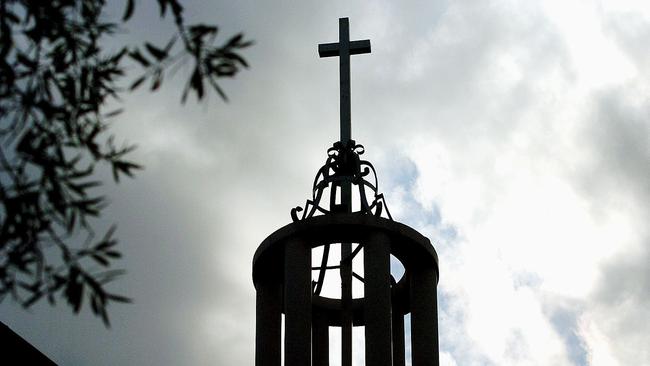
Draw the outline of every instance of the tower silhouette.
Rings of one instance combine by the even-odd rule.
[[[291,210],[292,223],[275,231],[260,244],[253,258],[253,280],[256,290],[256,366],[281,366],[283,356],[285,366],[329,366],[329,327],[341,327],[341,366],[352,366],[352,326],[365,326],[365,364],[371,366],[405,366],[405,340],[404,315],[410,314],[411,361],[413,366],[438,366],[437,299],[436,287],[439,275],[437,254],[428,239],[407,225],[394,221],[388,210],[383,194],[379,192],[376,172],[371,163],[361,158],[365,149],[351,138],[350,87],[350,56],[371,52],[370,40],[349,41],[349,20],[342,17],[339,21],[339,43],[319,44],[319,56],[340,58],[341,106],[341,138],[328,151],[328,158],[315,177],[312,196],[305,205]],[[341,281],[341,298],[330,298],[322,295],[326,271],[339,270]],[[404,274],[397,280],[391,274],[391,255],[404,266]],[[329,262],[330,248],[335,245],[341,247],[340,262],[332,266]],[[363,282],[363,298],[352,298],[352,280]],[[363,276],[354,272],[352,262],[363,250]],[[317,266],[312,265],[312,250],[322,247],[322,257]],[[282,314],[284,314],[284,338],[282,326]]]

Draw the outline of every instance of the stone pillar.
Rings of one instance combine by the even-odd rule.
[[[391,313],[390,240],[386,234],[380,232],[372,235],[367,243],[364,243],[364,298],[365,342],[366,365],[379,366],[392,366],[391,327],[392,318]]]
[[[311,332],[312,310],[311,298],[312,294],[311,283],[311,249],[303,240],[292,239],[285,244],[285,276],[284,280],[285,328],[285,346],[284,350],[285,356],[285,366],[311,366]]]
[[[276,278],[265,278],[257,284],[256,309],[256,323],[255,366],[281,366],[281,325],[282,303],[282,286],[280,280]]]
[[[437,274],[433,266],[425,263],[420,263],[411,271],[410,286],[411,324],[412,360],[412,366],[439,366],[438,351],[437,296],[436,292]]]

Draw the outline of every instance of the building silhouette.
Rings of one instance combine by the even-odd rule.
[[[324,57],[338,57],[340,62],[341,110],[341,137],[328,151],[328,157],[316,175],[312,196],[303,207],[297,207],[290,211],[293,222],[275,231],[260,244],[253,258],[253,280],[256,290],[256,366],[280,366],[283,358],[285,366],[330,365],[329,331],[332,326],[341,328],[341,366],[352,366],[352,326],[364,326],[365,364],[371,366],[405,366],[405,337],[404,316],[410,313],[411,362],[413,366],[438,366],[437,299],[436,287],[439,275],[437,255],[429,240],[412,228],[393,220],[383,195],[379,192],[376,172],[371,163],[361,158],[365,148],[351,139],[350,88],[350,56],[371,52],[370,40],[349,41],[349,20],[343,17],[339,22],[339,42],[319,45],[319,56]],[[341,279],[341,298],[324,297],[322,292],[327,271],[338,271]],[[389,269],[392,256],[404,266],[404,275],[396,280]],[[352,298],[352,281],[362,281],[364,292],[363,298]],[[354,272],[352,264],[363,250],[363,275]],[[330,264],[330,249],[340,247],[340,262]],[[312,264],[312,251],[316,248],[323,253],[319,262]]]
[[[0,343],[2,350],[2,360],[1,364],[8,365],[52,366],[57,366],[54,362],[2,322],[0,322]]]

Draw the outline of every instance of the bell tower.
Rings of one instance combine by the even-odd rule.
[[[328,150],[326,162],[318,171],[313,185],[312,196],[305,205],[291,210],[292,222],[274,232],[261,243],[253,257],[253,280],[256,290],[256,366],[280,366],[284,358],[284,366],[325,366],[330,364],[329,329],[333,327],[341,328],[341,366],[352,366],[352,327],[364,326],[365,364],[369,366],[405,366],[405,338],[404,315],[410,314],[411,361],[413,366],[438,366],[437,284],[439,275],[437,255],[429,240],[412,228],[393,220],[378,186],[377,176],[373,164],[361,158],[365,148],[353,140],[351,134],[350,55],[371,53],[370,40],[349,41],[349,20],[342,17],[339,21],[339,42],[318,45],[319,57],[340,57],[340,139]],[[339,271],[341,298],[324,297],[322,293],[327,271]],[[403,265],[405,271],[401,278],[395,279],[390,270],[391,255]],[[361,298],[352,298],[352,281],[361,281],[365,295]],[[363,250],[363,277],[353,271],[353,262]],[[330,248],[340,247],[340,261],[330,264]],[[316,247],[322,254],[319,261],[312,263],[312,252]],[[282,327],[282,314],[284,314],[284,333]]]

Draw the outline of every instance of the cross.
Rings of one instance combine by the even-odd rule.
[[[351,113],[350,90],[350,56],[356,54],[371,53],[370,40],[349,41],[349,18],[339,18],[339,43],[318,44],[319,57],[330,57],[339,56],[340,60],[340,140],[343,145],[347,145],[351,139]],[[341,279],[341,366],[352,366],[352,328],[353,324],[352,309],[352,263],[342,261],[339,268]],[[341,183],[341,204],[345,207],[347,212],[351,212],[352,200],[351,181],[346,181]],[[341,258],[351,258],[352,248],[351,243],[342,242],[341,247]]]
[[[349,36],[349,18],[339,18],[339,43],[331,43],[319,44],[318,51],[320,57],[327,57],[340,56],[340,136],[341,142],[345,144],[351,137],[351,113],[350,90],[350,55],[369,53],[371,52],[370,40],[364,40],[350,41]]]

